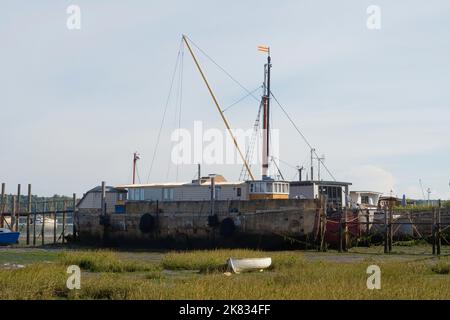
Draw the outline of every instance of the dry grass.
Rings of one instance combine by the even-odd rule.
[[[72,265],[78,265],[83,270],[93,272],[113,272],[113,273],[145,271],[150,271],[154,270],[156,266],[154,264],[144,263],[136,261],[126,261],[119,259],[117,253],[110,251],[100,251],[70,251],[61,253],[59,257],[60,262],[67,266]]]
[[[449,258],[442,258],[437,264],[426,260],[409,262],[401,261],[376,262],[382,269],[382,289],[371,291],[366,288],[367,277],[366,268],[375,262],[369,259],[361,262],[344,263],[315,261],[306,261],[300,252],[286,252],[271,253],[243,250],[219,250],[217,251],[199,251],[167,254],[159,266],[133,261],[122,261],[114,252],[92,251],[74,252],[62,254],[58,262],[50,264],[39,263],[16,270],[0,270],[0,299],[201,299],[391,299],[450,299],[450,277],[447,276],[450,263]],[[227,277],[220,272],[227,258],[232,257],[263,257],[272,256],[274,263],[274,269],[263,272],[249,273]],[[83,269],[90,271],[82,273],[81,290],[70,291],[65,286],[67,278],[66,265],[84,263]],[[168,274],[161,272],[161,267],[174,270],[204,270],[209,272],[201,274],[172,271]],[[181,274],[175,277],[170,273]]]
[[[168,254],[163,258],[162,267],[167,270],[197,270],[202,273],[219,272],[225,271],[227,266],[226,263],[229,258],[255,258],[272,257],[272,268],[280,268],[293,265],[302,261],[303,261],[303,257],[300,253],[280,252],[266,252],[250,250],[215,250],[213,251],[200,251],[178,252],[173,252]]]

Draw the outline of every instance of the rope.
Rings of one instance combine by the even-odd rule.
[[[250,95],[257,101],[259,102],[260,98],[255,96],[255,95],[237,80],[228,72],[220,65],[213,59],[203,50],[194,42],[187,36],[185,36],[189,41],[194,46],[208,59],[221,70],[234,82]]]
[[[161,135],[165,120],[167,111],[169,105],[170,99],[172,92],[176,73],[180,59],[181,51],[183,44],[183,42],[181,42],[176,61],[175,66],[173,73],[171,82],[168,96],[167,97],[162,119],[161,123],[157,137],[157,141],[153,154],[151,164],[148,175],[147,182],[147,184],[150,180],[150,178],[154,164],[155,159],[160,142]]]
[[[271,91],[270,93],[271,95],[274,99],[277,104],[291,123],[302,138],[307,145],[313,152],[316,156],[316,158],[320,158],[316,151],[309,142],[289,115]],[[335,182],[337,180],[336,179],[322,160],[319,160],[320,162]]]
[[[254,93],[258,90],[262,88],[262,86],[260,86],[258,87],[252,91],[248,93],[244,96],[232,104],[222,110],[224,113],[230,109],[244,100]]]

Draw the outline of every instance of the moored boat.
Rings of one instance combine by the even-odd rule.
[[[12,232],[11,230],[4,228],[0,228],[0,245],[7,245],[14,244],[18,243],[20,232]]]

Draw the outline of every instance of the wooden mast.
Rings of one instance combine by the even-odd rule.
[[[265,67],[264,92],[263,101],[264,110],[263,115],[263,130],[262,167],[262,180],[269,180],[269,160],[270,152],[269,148],[270,140],[270,87],[271,65],[270,49],[268,47],[268,61]]]
[[[221,109],[216,97],[197,59],[185,35],[183,35],[183,39],[202,77],[215,104],[224,122],[226,127],[241,158],[252,180],[255,180],[254,176],[242,152],[232,131],[229,123]]]

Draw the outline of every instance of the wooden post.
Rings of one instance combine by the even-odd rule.
[[[441,254],[441,209],[440,204],[438,208],[437,219],[437,245],[436,252],[439,257]]]
[[[342,216],[342,210],[339,216],[339,252],[342,253],[343,251],[343,233]]]
[[[325,241],[326,233],[327,222],[327,218],[326,209],[324,208],[322,208],[322,215],[323,219],[322,221],[323,225],[322,230],[321,244],[322,248],[322,252],[326,252],[327,250],[327,245]]]
[[[28,184],[28,202],[27,206],[26,227],[26,244],[29,245],[30,245],[30,217],[32,209],[31,200],[32,202],[31,188],[31,184]]]
[[[21,191],[20,193],[21,186],[19,183],[17,186],[17,202],[16,213],[17,217],[16,222],[16,231],[19,231],[20,213],[21,208],[20,207],[20,197]]]
[[[6,199],[5,195],[6,185],[5,183],[2,183],[1,187],[1,191],[0,208],[0,228],[3,228],[4,226],[4,212]]]
[[[436,247],[437,241],[436,237],[437,225],[436,212],[435,208],[432,208],[432,217],[433,221],[432,226],[432,254],[435,255],[436,253]]]
[[[35,210],[33,216],[33,246],[36,246],[36,221],[37,215],[38,205],[35,201]]]
[[[57,240],[57,234],[56,236],[57,226],[57,207],[58,203],[57,201],[53,201],[54,207],[54,212],[53,217],[54,215],[53,233],[53,244],[56,244]]]
[[[41,230],[41,245],[44,246],[45,244],[45,216],[46,206],[46,202],[44,202],[43,205],[42,219]]]
[[[77,236],[76,223],[75,224],[76,218],[76,193],[73,193],[72,205],[73,209],[72,214],[72,236],[74,240],[75,240]]]
[[[68,201],[64,200],[63,212],[62,221],[62,242],[64,245],[65,241],[65,230],[66,218],[67,202]]]
[[[388,219],[387,215],[388,213],[386,209],[384,209],[384,253],[388,253]]]
[[[394,209],[390,208],[389,213],[389,239],[388,243],[389,247],[389,253],[393,252],[392,251],[393,239],[393,210]]]
[[[17,198],[16,215],[16,224],[15,231],[17,232],[19,231],[20,213],[21,208],[20,207],[21,189],[21,184],[18,184]]]
[[[348,225],[347,214],[347,210],[345,207],[344,212],[344,251],[347,252],[348,252],[349,236]]]
[[[10,217],[11,215],[11,222],[10,220],[11,226],[11,230],[17,231],[16,226],[17,228],[16,219],[16,196],[14,195],[12,199],[12,211]]]
[[[370,212],[371,211],[367,210],[366,219],[366,232],[367,242],[367,246],[370,247],[370,244],[371,246],[369,235],[370,237]]]

